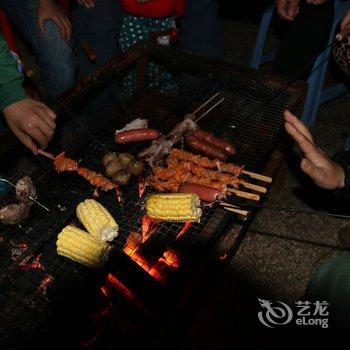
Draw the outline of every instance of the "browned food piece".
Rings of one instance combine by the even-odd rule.
[[[121,168],[124,169],[128,168],[132,163],[135,159],[136,158],[132,155],[128,153],[120,153],[118,156],[119,161],[121,165]]]
[[[226,161],[228,157],[226,153],[220,149],[214,146],[200,140],[196,137],[192,135],[185,137],[185,140],[188,145],[191,149],[195,151],[203,154],[211,158],[220,160],[221,161]]]
[[[133,129],[131,130],[123,131],[115,135],[115,142],[119,144],[124,144],[134,142],[149,141],[157,139],[160,135],[160,134],[157,130],[153,129]]]
[[[144,169],[144,162],[141,160],[137,160],[133,161],[129,168],[131,173],[135,176],[137,176],[141,175]]]
[[[222,150],[227,154],[231,156],[235,154],[235,149],[233,145],[229,142],[225,140],[218,138],[211,133],[208,132],[201,129],[196,129],[193,133],[192,135],[198,138],[199,140],[204,141]]]
[[[122,166],[118,158],[109,162],[106,167],[106,172],[107,176],[112,177],[119,171],[122,169]]]
[[[0,209],[0,220],[3,224],[8,225],[15,225],[24,221],[29,215],[30,211],[30,207],[28,204],[24,203],[20,203],[18,204],[14,204],[8,205]]]
[[[31,199],[35,199],[37,198],[37,194],[36,189],[31,179],[27,176],[26,176],[22,178],[16,183],[16,196],[19,202],[24,203],[30,205],[34,204],[33,203]]]
[[[125,185],[128,183],[131,177],[131,173],[126,170],[120,170],[114,175],[112,179],[114,183],[124,186]]]
[[[78,172],[78,174],[85,178],[88,181],[94,186],[98,187],[105,191],[111,190],[117,187],[116,186],[113,182],[112,182],[103,176],[103,175],[90,170],[82,167],[79,167]]]
[[[65,157],[65,152],[63,152],[54,158],[54,166],[56,171],[60,173],[60,172],[67,171],[78,171],[78,164],[75,160]]]
[[[106,153],[102,159],[102,162],[105,167],[112,161],[117,159],[118,158],[117,154],[113,153],[107,153],[107,155]]]
[[[208,203],[211,203],[221,199],[225,197],[224,196],[221,191],[215,188],[203,185],[196,184],[194,183],[186,182],[182,184],[181,184],[178,191],[184,193],[194,193],[198,195],[201,201]]]
[[[207,168],[211,168],[216,169],[222,172],[226,172],[231,174],[235,176],[235,177],[239,177],[244,169],[244,167],[229,163],[224,163],[217,160],[212,160],[208,158],[199,155],[195,155],[189,152],[182,150],[173,148],[170,152],[169,158],[179,159],[179,160],[192,162],[202,167]]]

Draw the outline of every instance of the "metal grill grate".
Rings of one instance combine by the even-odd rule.
[[[151,89],[148,85],[142,86],[131,99],[124,101],[128,114],[123,107],[116,108],[107,118],[100,118],[99,125],[87,132],[79,123],[77,139],[65,145],[68,156],[80,160],[82,165],[96,171],[102,172],[101,159],[106,149],[135,153],[143,146],[116,148],[112,141],[113,131],[138,115],[147,116],[152,124],[165,133],[188,112],[192,111],[215,91],[226,97],[224,103],[200,122],[200,126],[232,142],[239,151],[230,161],[246,165],[248,170],[261,171],[277,142],[283,125],[282,111],[287,108],[295,110],[301,107],[304,90],[302,84],[284,88],[284,82],[270,77],[263,77],[252,71],[242,69],[169,50],[160,50],[151,46],[134,49],[134,53],[121,58],[118,65],[112,63],[101,70],[96,82],[90,78],[80,84],[77,90],[63,98],[56,107],[63,114],[77,114],[77,108],[87,101],[90,93],[121,79],[130,70],[135,69],[135,63],[144,58],[162,64],[173,73],[174,79],[179,82],[185,73],[200,77],[200,83],[185,96],[174,94],[166,96]],[[5,344],[18,344],[20,338],[23,342],[42,324],[52,308],[50,294],[45,294],[40,286],[43,280],[52,278],[46,288],[58,291],[67,283],[67,275],[80,280],[88,277],[90,272],[84,267],[57,256],[55,245],[57,235],[68,222],[76,222],[75,209],[77,204],[92,194],[91,186],[76,174],[56,174],[48,160],[27,158],[14,148],[1,159],[6,177],[14,182],[29,172],[39,190],[39,199],[51,209],[49,213],[34,205],[30,217],[22,228],[1,227],[0,260],[0,307],[2,315],[0,322],[0,340]],[[156,261],[165,249],[174,248],[185,261],[190,261],[192,252],[204,245],[209,247],[217,241],[227,220],[235,218],[221,209],[205,208],[201,222],[190,226],[189,230],[180,239],[175,238],[183,228],[184,224],[162,223],[152,237],[141,249],[150,265]],[[132,181],[123,194],[123,203],[118,203],[114,192],[101,194],[98,200],[108,208],[120,226],[120,233],[114,244],[116,251],[122,252],[127,236],[132,232],[140,232],[144,200],[139,198],[137,181]],[[23,262],[31,262],[39,255],[43,268],[25,270]],[[52,153],[63,150],[59,140],[52,144]],[[135,264],[130,261],[135,271],[141,271],[151,278]],[[132,269],[126,273],[126,284],[133,273]],[[16,260],[12,257],[15,248],[17,253]],[[170,271],[164,271],[165,275],[171,275]],[[78,125],[73,117],[72,124]],[[12,201],[9,196],[5,201]]]

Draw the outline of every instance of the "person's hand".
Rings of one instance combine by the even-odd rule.
[[[37,154],[38,148],[37,144],[41,146],[44,150],[53,136],[56,125],[55,122],[56,114],[49,108],[43,104],[30,98],[26,98],[26,99],[16,102],[9,106],[3,109],[3,113],[8,125],[11,130],[19,140],[35,154]]]
[[[345,15],[342,20],[340,24],[340,32],[337,34],[336,39],[340,41],[349,36],[350,32],[350,9]]]
[[[329,0],[307,0],[308,5],[309,4],[316,5],[320,5],[326,2],[327,1]]]
[[[293,21],[299,10],[299,6],[300,0],[275,0],[277,12],[278,14],[281,19],[289,21]]]
[[[85,7],[89,9],[94,7],[95,5],[94,0],[76,0],[80,5],[84,5]]]
[[[50,20],[56,23],[59,28],[63,38],[66,40],[69,40],[71,35],[71,24],[63,9],[59,6],[52,0],[39,0],[38,5],[38,25],[42,34],[44,34],[45,28],[45,21]]]
[[[311,177],[315,184],[324,189],[335,189],[344,187],[345,175],[343,169],[340,165],[329,158],[314,142],[311,134],[307,127],[296,117],[288,111],[284,112],[285,122],[285,128],[288,133],[298,144],[304,155],[300,165],[302,171]]]

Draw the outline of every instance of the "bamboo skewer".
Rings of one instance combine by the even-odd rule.
[[[272,183],[272,178],[270,177],[259,174],[245,170],[242,170],[242,174],[244,174],[250,176],[252,178],[260,180],[268,183]]]
[[[52,154],[47,152],[40,149],[38,149],[38,154],[39,154],[48,158],[54,160],[55,158]]]
[[[224,207],[225,210],[236,213],[241,215],[246,216],[248,215],[248,211],[234,208],[226,207]]]
[[[244,210],[237,206],[224,202],[219,202],[219,204],[223,206],[225,210],[226,210],[237,213],[244,216],[248,215],[249,211],[248,210]]]
[[[254,194],[247,192],[234,189],[227,189],[227,192],[229,192],[233,193],[238,197],[244,198],[256,201],[258,201],[260,200],[260,196],[256,194]]]
[[[214,95],[208,100],[200,106],[193,112],[191,113],[195,115],[197,113],[202,109],[215,98],[219,95],[219,92]]]
[[[193,122],[197,123],[199,123],[197,122],[209,113],[220,104],[226,99],[224,98],[223,98],[220,100],[210,108],[204,113],[200,116]]]
[[[238,182],[246,188],[254,190],[261,193],[266,193],[267,191],[268,190],[264,187],[249,183],[250,182],[242,181]]]

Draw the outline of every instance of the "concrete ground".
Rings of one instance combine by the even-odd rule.
[[[340,242],[338,234],[340,230],[350,226],[348,220],[305,214],[261,210],[258,214],[235,256],[221,277],[217,286],[213,288],[206,300],[206,304],[198,313],[184,343],[184,348],[193,349],[240,349],[240,339],[246,349],[248,339],[245,326],[250,327],[258,322],[256,310],[258,298],[283,301],[291,306],[301,298],[311,275],[321,264],[340,254],[344,254],[344,250]],[[317,189],[299,170],[298,165],[299,153],[291,151],[283,165],[268,196],[267,205],[277,205],[300,209],[335,210],[336,203],[332,201],[330,194]],[[315,125],[312,130],[316,143],[330,155],[342,149],[346,135],[350,129],[349,109],[350,105],[350,98],[346,95],[320,107]],[[248,65],[258,30],[257,21],[222,20],[223,41],[227,60],[243,65]],[[267,45],[268,49],[275,47],[277,42],[271,33]],[[262,325],[258,330],[264,330]]]

